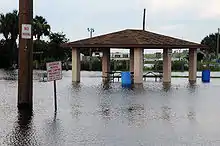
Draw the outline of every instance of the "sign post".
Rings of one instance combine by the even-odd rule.
[[[56,80],[54,80],[54,100],[55,112],[57,112],[57,102],[56,89]]]
[[[61,80],[62,78],[62,68],[61,61],[58,61],[54,62],[50,62],[46,64],[47,68],[47,80],[48,82],[53,81],[54,83],[54,100],[55,112],[57,112],[57,103],[56,88],[56,80]]]

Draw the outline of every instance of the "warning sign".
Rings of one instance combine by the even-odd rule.
[[[31,25],[29,24],[22,24],[22,33],[21,31],[22,34],[21,35],[22,39],[31,39],[32,38],[31,29]]]
[[[48,82],[56,80],[61,80],[62,78],[62,70],[61,61],[56,61],[58,62],[50,62],[46,64],[47,70],[47,80]]]

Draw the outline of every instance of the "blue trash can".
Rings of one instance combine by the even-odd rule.
[[[122,87],[125,87],[130,88],[132,86],[131,73],[129,72],[121,72],[121,75]]]
[[[211,82],[210,81],[210,70],[203,70],[202,73],[202,82],[207,83]]]

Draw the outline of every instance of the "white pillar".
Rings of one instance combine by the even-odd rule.
[[[130,50],[130,72],[134,72],[134,49],[132,47]]]
[[[197,74],[197,49],[193,48],[190,48],[189,51],[189,82],[194,83],[196,82]]]
[[[171,83],[171,61],[172,53],[172,49],[163,49],[163,82],[166,83]]]
[[[134,82],[135,86],[138,85],[143,85],[143,49],[141,48],[134,48]]]
[[[108,81],[109,77],[108,75],[110,74],[106,73],[106,72],[110,72],[110,48],[103,48],[103,52],[102,63],[102,71],[103,81]]]
[[[80,68],[81,64],[80,59],[80,52],[79,48],[72,48],[72,82],[80,82]]]

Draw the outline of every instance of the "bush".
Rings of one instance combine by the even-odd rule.
[[[183,60],[179,61],[173,61],[172,64],[172,71],[184,71],[188,70],[188,66],[185,61],[181,61]]]

